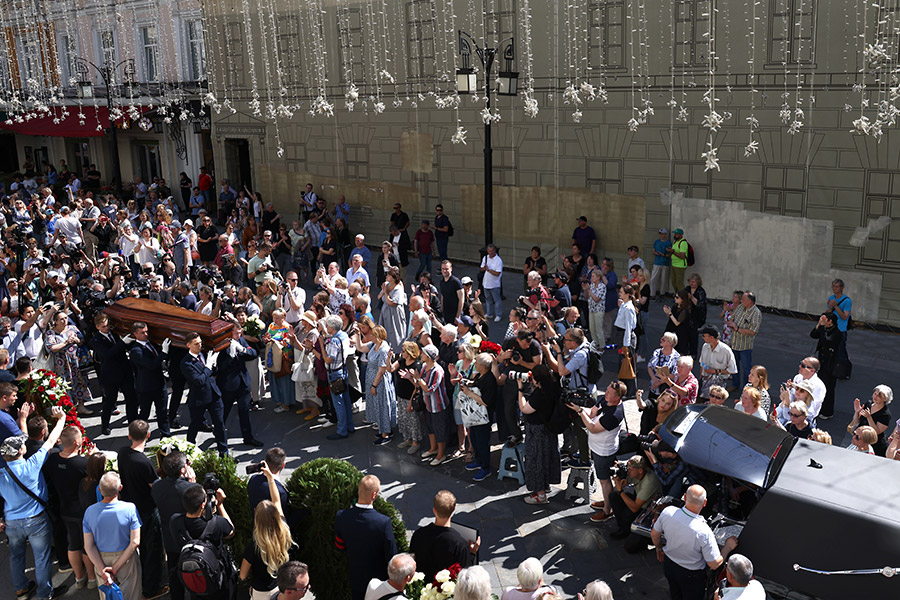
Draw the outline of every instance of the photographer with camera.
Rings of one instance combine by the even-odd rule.
[[[603,399],[597,404],[589,408],[569,402],[565,405],[577,413],[588,431],[588,443],[594,464],[596,474],[605,500],[591,503],[591,509],[600,510],[591,517],[591,521],[597,523],[603,522],[612,517],[612,507],[609,500],[613,488],[610,478],[610,473],[615,463],[615,457],[619,448],[619,434],[624,418],[624,411],[622,401],[626,393],[626,385],[617,379],[608,385]]]
[[[563,401],[590,408],[596,403],[593,398],[596,391],[596,385],[588,380],[589,346],[582,329],[571,328],[564,333],[561,349],[556,341],[542,345],[545,360],[550,369],[561,375],[564,388]],[[573,427],[564,432],[565,447],[570,448],[578,447],[580,460],[571,459],[568,465],[577,468],[590,468],[587,432],[578,418],[573,421]]]
[[[613,476],[614,488],[607,498],[618,526],[609,536],[614,539],[625,539],[624,549],[629,553],[637,553],[646,547],[646,539],[642,536],[631,533],[630,526],[644,506],[660,495],[662,487],[648,460],[644,456],[634,455],[624,464],[618,463]]]
[[[527,277],[527,289],[524,295],[518,298],[519,303],[525,306],[530,310],[544,310],[549,308],[549,302],[551,299],[551,295],[549,291],[542,283],[542,276],[536,271],[531,271]]]
[[[532,493],[523,500],[529,504],[549,504],[546,493],[551,485],[561,482],[561,470],[560,457],[556,435],[547,428],[560,397],[561,391],[559,380],[549,367],[541,364],[536,366],[530,374],[515,372],[510,376],[517,386],[518,406],[524,416],[525,426],[525,467],[524,472],[526,487]],[[532,389],[526,394],[526,389],[533,383]]]
[[[515,338],[506,341],[503,346],[504,350],[498,354],[497,360],[502,363],[501,374],[506,376],[506,380],[515,380],[514,373],[527,373],[531,371],[542,362],[542,353],[540,344],[535,340],[533,332],[528,330],[520,330]],[[508,436],[507,445],[513,447],[522,442],[522,433],[518,420],[517,387],[509,382],[502,389],[502,403],[505,429]]]

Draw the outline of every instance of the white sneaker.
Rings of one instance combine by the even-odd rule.
[[[282,405],[280,405],[275,408],[273,412],[276,413],[283,413],[288,411],[289,410]]]
[[[500,322],[502,320],[500,316],[496,316],[494,319],[494,322]]]
[[[334,426],[334,423],[331,422],[326,419],[320,426],[320,429],[322,429]]]
[[[641,363],[646,362],[646,360],[645,358],[641,356],[637,356],[636,361],[636,363]]]

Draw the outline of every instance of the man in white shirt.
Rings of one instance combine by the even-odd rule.
[[[746,556],[734,553],[728,559],[725,570],[727,585],[723,595],[718,589],[714,596],[714,600],[766,600],[766,591],[760,582],[753,579],[753,564]]]
[[[363,291],[367,293],[370,287],[370,279],[368,273],[363,265],[363,256],[357,253],[352,255],[351,260],[352,265],[346,272],[346,278],[349,284],[350,283],[356,282],[361,279],[362,281],[361,286]]]
[[[298,285],[298,277],[297,273],[293,271],[289,271],[286,275],[287,286],[282,295],[282,305],[286,314],[285,319],[293,328],[298,324],[303,313],[306,300],[306,293],[304,289]]]
[[[807,357],[800,361],[798,369],[798,373],[792,380],[794,384],[799,383],[805,379],[812,387],[812,391],[813,401],[809,408],[808,419],[812,424],[821,410],[826,393],[826,388],[824,382],[819,378],[817,374],[820,367],[820,361],[815,357]],[[793,402],[793,389],[791,392]]]
[[[486,317],[489,319],[493,318],[495,322],[501,321],[502,307],[501,291],[502,281],[503,262],[497,253],[496,245],[490,244],[486,248],[487,254],[482,260],[480,269],[484,274],[482,287],[485,292],[486,304]]]
[[[82,244],[84,239],[81,224],[77,218],[71,215],[71,209],[67,206],[63,206],[60,210],[60,215],[55,222],[55,237],[53,241],[54,245],[61,234],[64,234],[67,240],[76,245]]]
[[[701,375],[698,399],[709,401],[709,388],[716,385],[724,386],[728,378],[738,371],[733,352],[727,344],[719,341],[719,331],[713,326],[706,326],[699,332],[704,342],[701,350],[700,357]]]
[[[364,600],[378,600],[391,597],[402,598],[406,585],[412,580],[416,570],[416,563],[413,557],[407,553],[401,553],[394,556],[388,564],[388,579],[383,581],[373,578],[369,583],[366,590]]]

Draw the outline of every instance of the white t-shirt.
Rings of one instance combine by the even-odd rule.
[[[55,221],[55,229],[57,234],[62,233],[67,237],[67,240],[75,244],[79,244],[83,242],[80,232],[80,222],[75,216],[67,216],[65,217],[60,217]]]
[[[157,254],[160,248],[158,240],[154,237],[152,237],[146,241],[141,239],[138,248],[138,262],[142,265],[148,262],[154,265],[158,264],[159,260]]]
[[[766,600],[767,596],[764,588],[760,582],[755,580],[751,580],[746,587],[728,587],[722,596],[722,600]]]
[[[500,272],[500,275],[496,276],[487,271],[484,272],[483,284],[481,285],[486,289],[491,289],[500,288],[502,276],[503,262],[499,255],[495,255],[492,259],[490,256],[486,255],[482,260],[481,266],[484,266],[488,269]]]
[[[286,313],[285,320],[292,324],[296,324],[300,319],[304,311],[304,307],[306,300],[306,293],[304,289],[298,285],[292,290],[285,291],[282,297],[282,301],[283,307]],[[293,296],[295,302],[301,306],[298,310],[293,310],[289,301],[289,295]]]

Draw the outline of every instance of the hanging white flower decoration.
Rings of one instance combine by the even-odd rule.
[[[451,140],[453,144],[466,144],[466,140],[467,132],[462,126],[458,126],[458,127],[455,133],[452,137]]]
[[[489,124],[494,120],[489,108],[485,107],[480,112],[481,117],[484,124],[487,125]]]
[[[863,88],[862,84],[857,82],[858,83],[854,83],[852,87],[852,91],[855,93],[861,93],[863,89]]]
[[[379,74],[379,75],[390,84],[394,84],[395,82],[394,76],[388,71],[386,69],[382,69]]]
[[[678,102],[673,98],[671,98],[667,103],[667,107],[675,109],[678,106]]]
[[[759,146],[758,142],[754,140],[751,140],[744,149],[744,153],[745,157],[749,157],[756,154],[758,150]]]
[[[798,106],[794,108],[794,115],[796,120],[803,119],[805,115],[803,110]]]
[[[701,124],[712,132],[717,132],[722,125],[724,121],[723,117],[717,111],[713,110],[713,111],[706,115],[705,116]]]
[[[759,125],[759,122],[755,115],[748,116],[745,120],[748,124],[751,130],[752,131],[758,129]]]
[[[700,155],[706,162],[705,171],[713,170],[714,169],[718,171],[721,170],[718,163],[717,152],[717,148],[712,147],[712,142],[708,142],[707,146],[708,150]]]
[[[351,83],[349,88],[345,94],[346,99],[350,102],[354,103],[358,100],[359,96],[359,89],[355,84]]]
[[[596,93],[596,98],[605,104],[609,103],[608,91],[602,85],[597,88]]]
[[[538,115],[539,111],[538,101],[533,97],[529,97],[524,100],[524,111],[527,116],[534,118]]]
[[[250,101],[248,105],[251,111],[254,116],[261,116],[261,109],[260,111],[261,104],[259,100],[255,98]]]
[[[278,158],[282,158],[283,157],[285,152],[283,147],[279,146],[276,153]]]
[[[781,118],[782,123],[786,125],[790,122],[792,114],[790,107],[787,103],[784,103],[781,108],[779,112],[780,120]]]
[[[578,123],[580,123],[582,118],[583,114],[581,110],[576,109],[573,113],[572,116],[573,122]]]
[[[879,42],[874,44],[867,44],[863,52],[864,55],[868,62],[875,64],[890,61],[890,56],[883,42]]]
[[[791,124],[787,131],[788,134],[793,135],[799,133],[803,125],[802,121],[797,120],[793,120]]]
[[[636,119],[632,117],[626,124],[629,131],[634,132],[638,129],[640,124],[639,123]]]
[[[880,142],[881,138],[883,135],[882,122],[879,120],[875,120],[871,125],[869,130],[869,134],[873,137]]]
[[[593,101],[596,97],[596,89],[593,85],[586,81],[585,81],[580,84],[580,89],[582,93],[586,96],[588,100]]]
[[[848,104],[845,104],[843,108],[844,112],[851,112],[853,109],[852,105]]]
[[[573,84],[569,83],[565,89],[563,94],[564,102],[567,104],[575,104],[576,106],[582,103],[581,96],[580,98],[579,92]]]
[[[853,121],[852,124],[854,129],[850,131],[855,133],[868,135],[871,127],[869,121],[868,117],[862,115],[860,118]]]
[[[689,119],[689,111],[683,104],[676,115],[676,120],[683,122],[687,122]]]
[[[373,106],[373,110],[375,114],[379,114],[383,113],[385,109],[385,105],[384,103],[379,101],[380,102],[376,102]]]
[[[398,108],[403,105],[403,101],[399,99],[395,99],[393,102],[393,103],[394,108]]]

